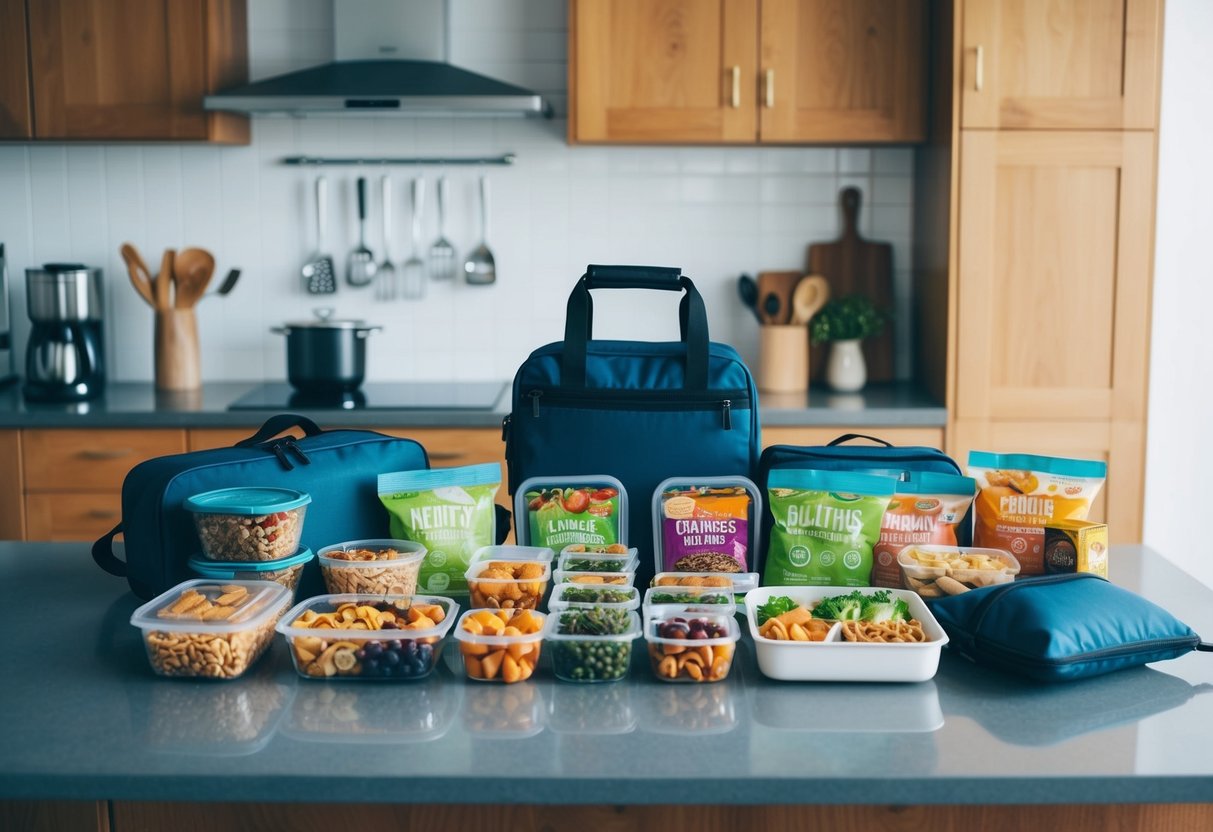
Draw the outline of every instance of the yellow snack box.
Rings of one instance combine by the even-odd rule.
[[[1050,574],[1074,572],[1088,572],[1107,578],[1108,532],[1106,524],[1080,520],[1067,519],[1049,522],[1045,527],[1045,542],[1043,555],[1045,571]]]

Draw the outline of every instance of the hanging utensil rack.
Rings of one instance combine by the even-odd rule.
[[[498,165],[507,166],[516,163],[516,154],[506,153],[498,156],[468,157],[325,157],[295,156],[285,157],[280,160],[281,164],[295,166],[318,166],[367,165],[371,166],[386,165],[419,166],[474,165]]]

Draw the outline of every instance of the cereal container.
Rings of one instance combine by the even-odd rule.
[[[141,630],[148,658],[155,672],[162,676],[232,679],[239,677],[260,657],[272,640],[275,625],[291,599],[291,592],[279,583],[257,580],[219,582],[207,579],[197,579],[182,583],[138,608],[132,615],[131,624]]]
[[[217,561],[272,561],[288,557],[298,552],[307,505],[312,501],[308,494],[290,489],[267,487],[246,487],[221,489],[194,495],[184,501],[184,507],[192,513],[204,557]]]
[[[422,563],[428,551],[421,543],[397,539],[365,539],[330,545],[319,550],[318,557],[327,591],[334,594],[349,593],[367,593],[401,595],[412,595],[415,591]]]
[[[249,580],[269,580],[281,584],[293,594],[297,588],[305,565],[315,557],[309,548],[304,548],[293,556],[276,561],[224,562],[208,560],[199,556],[191,557],[188,562],[190,569],[200,577],[218,581]]]

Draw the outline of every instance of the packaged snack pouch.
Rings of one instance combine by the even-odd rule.
[[[974,546],[1009,550],[1020,562],[1022,575],[1044,574],[1044,529],[1052,520],[1086,520],[1091,504],[1106,479],[1106,462],[1081,460],[1022,454],[999,454],[972,450],[969,455],[968,470],[980,489],[976,502]]]
[[[591,546],[606,546],[626,542],[627,496],[622,483],[617,479],[603,474],[565,477],[536,477],[524,481],[515,492],[515,521],[521,545],[545,547],[560,551],[572,544]]]
[[[900,588],[903,584],[897,555],[907,546],[913,544],[958,545],[956,529],[966,515],[974,499],[976,484],[972,478],[932,472],[910,472],[910,479],[897,481],[895,494],[882,518],[880,538],[875,547],[871,582],[873,586]]]
[[[817,470],[776,469],[768,477],[768,497],[774,522],[763,575],[764,585],[808,585],[869,586],[872,568],[873,548],[880,536],[881,520],[896,488],[896,478],[859,473]]]
[[[428,592],[467,593],[467,584],[464,575],[475,552],[482,547],[495,544],[495,495],[501,484],[501,467],[497,462],[456,468],[409,471],[379,475],[378,493],[390,516],[391,537],[419,542],[428,549],[418,577],[418,588]]]
[[[752,550],[755,546],[752,534],[758,533],[757,513],[761,504],[758,490],[754,483],[743,477],[702,478],[670,478],[661,483],[654,492],[653,507],[656,572],[713,572],[746,573],[753,567]]]

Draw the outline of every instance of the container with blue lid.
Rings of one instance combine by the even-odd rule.
[[[192,513],[205,558],[213,561],[240,562],[278,561],[292,556],[298,551],[307,506],[312,500],[307,493],[279,487],[238,487],[215,490],[193,495],[184,501],[183,506]]]
[[[297,588],[306,564],[312,560],[314,555],[311,549],[305,547],[292,556],[280,560],[233,563],[218,562],[196,555],[189,559],[188,564],[191,570],[201,577],[216,580],[272,580],[284,586],[293,593]]]

